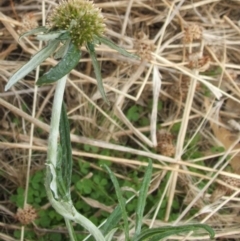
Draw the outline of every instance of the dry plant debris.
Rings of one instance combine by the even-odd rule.
[[[173,141],[173,135],[165,130],[163,129],[159,131],[158,136],[158,140],[157,151],[162,155],[172,157],[170,156],[174,156],[175,152],[175,147]]]
[[[27,203],[23,209],[22,208],[18,208],[16,215],[16,217],[22,225],[26,225],[29,224],[34,221],[37,217],[37,211],[30,205],[28,204]]]
[[[239,16],[240,2],[232,0],[203,1],[199,0],[171,1],[145,0],[119,1],[95,0],[95,5],[102,9],[107,28],[106,35],[130,51],[139,54],[141,61],[128,59],[100,44],[97,49],[98,59],[101,64],[104,86],[111,106],[105,106],[97,89],[89,57],[86,52],[75,70],[70,73],[65,95],[71,127],[74,159],[81,158],[90,163],[92,168],[100,172],[101,168],[95,162],[99,159],[104,159],[117,164],[115,172],[122,179],[126,178],[125,168],[136,171],[145,164],[139,157],[153,158],[156,174],[162,177],[158,183],[164,197],[157,199],[153,209],[149,210],[145,223],[150,227],[166,224],[179,224],[199,221],[209,224],[216,230],[216,237],[222,240],[239,240],[240,235],[239,224],[240,200],[239,196],[240,162],[239,130],[240,114],[240,31]],[[40,44],[33,38],[26,38],[18,43],[19,34],[33,27],[44,23],[58,1],[17,0],[0,0],[0,7],[0,165],[0,199],[3,207],[0,220],[1,227],[0,240],[13,240],[13,233],[21,224],[27,224],[36,218],[35,211],[28,217],[18,212],[19,223],[12,229],[11,222],[16,222],[14,217],[9,217],[7,210],[14,213],[17,207],[10,199],[11,194],[15,193],[19,187],[26,188],[29,184],[29,178],[39,170],[43,169],[46,156],[46,139],[48,135],[53,92],[54,86],[35,87],[34,81],[51,66],[56,64],[56,60],[50,58],[35,72],[28,76],[8,92],[4,92],[4,88],[10,76],[38,50]],[[78,150],[83,145],[92,145],[102,150],[115,150],[116,156]],[[126,112],[134,105],[141,106],[142,111],[137,113],[138,120],[130,122]],[[208,236],[199,233],[197,237],[187,233],[184,240],[208,240]],[[158,144],[161,153],[155,153],[160,128],[166,130],[165,137]],[[164,199],[166,205],[161,218],[157,215]],[[179,203],[178,211],[172,209],[177,199]],[[43,209],[48,208],[48,202],[39,207]],[[182,240],[182,237],[175,236],[173,240]],[[165,142],[172,147],[166,149]],[[226,189],[222,193],[223,181]],[[223,146],[220,152],[215,150]],[[146,122],[140,122],[145,118]]]

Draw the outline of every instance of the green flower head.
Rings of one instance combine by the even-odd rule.
[[[11,77],[5,88],[7,90],[24,77],[53,54],[56,59],[59,59],[59,63],[38,79],[36,85],[49,84],[55,82],[67,75],[78,64],[81,57],[81,47],[85,45],[91,58],[100,92],[106,102],[107,100],[102,82],[101,71],[95,50],[95,44],[104,44],[117,51],[126,57],[137,58],[139,57],[116,45],[110,40],[103,36],[105,29],[104,19],[99,8],[95,7],[92,1],[84,0],[62,0],[49,16],[47,27],[43,26],[33,29],[21,35],[20,39],[34,34],[38,40],[44,41],[48,41],[48,44],[37,53]]]
[[[65,1],[63,0],[53,11],[51,15],[49,16],[48,23],[52,29],[57,30],[68,30],[71,38],[75,46],[80,47],[86,44],[86,43],[93,42],[95,36],[102,36],[105,30],[104,19],[99,8],[95,7],[93,1],[83,0],[71,0]]]

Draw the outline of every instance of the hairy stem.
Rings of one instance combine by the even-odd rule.
[[[104,237],[98,228],[88,219],[79,213],[75,208],[71,200],[67,201],[63,201],[59,196],[57,191],[58,187],[56,170],[58,159],[57,161],[58,153],[58,145],[59,129],[62,105],[65,86],[66,85],[67,75],[57,81],[52,110],[52,115],[50,127],[50,131],[48,145],[47,165],[46,170],[46,179],[45,184],[46,190],[49,200],[56,211],[65,218],[66,223],[71,239],[75,241],[76,237],[70,221],[71,220],[81,225],[91,233],[97,241],[105,241]],[[71,143],[68,144],[71,145]]]

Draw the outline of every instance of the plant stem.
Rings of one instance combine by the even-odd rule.
[[[78,240],[73,229],[73,227],[69,219],[65,218],[65,222],[67,227],[70,238],[71,241],[78,241]]]
[[[57,187],[56,172],[57,161],[58,145],[59,128],[60,122],[61,110],[63,99],[64,92],[67,78],[68,75],[65,75],[64,77],[57,81],[55,93],[53,103],[51,121],[50,127],[50,131],[48,143],[47,165],[46,180],[46,189],[49,189],[50,193],[53,190],[55,198],[58,199]]]
[[[66,223],[71,239],[75,241],[76,237],[73,229],[69,221],[70,220],[80,224],[92,234],[97,241],[106,241],[100,230],[88,219],[79,213],[75,208],[71,200],[67,201],[64,201],[59,198],[57,190],[58,190],[57,175],[56,170],[58,159],[58,145],[59,129],[61,113],[64,91],[67,79],[67,75],[57,81],[52,110],[52,114],[50,127],[50,131],[48,143],[47,168],[46,166],[46,177],[45,184],[47,195],[54,209],[61,215],[65,218]],[[71,145],[71,143],[68,144]]]
[[[64,92],[67,78],[68,75],[66,75],[58,81],[57,80],[56,89],[53,102],[52,113],[51,121],[49,138],[48,143],[48,160],[55,168],[57,164],[57,152],[58,144],[59,128],[61,112],[62,105]]]

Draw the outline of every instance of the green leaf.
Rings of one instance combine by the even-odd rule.
[[[59,233],[51,233],[49,234],[48,235],[48,239],[45,237],[46,239],[44,240],[49,240],[60,241],[62,240],[62,235]]]
[[[137,206],[136,213],[136,220],[135,233],[135,237],[140,234],[141,230],[143,214],[146,202],[147,194],[151,179],[152,173],[152,162],[150,158],[149,160],[149,164],[146,170],[144,177],[139,193]]]
[[[102,80],[101,72],[100,70],[99,63],[98,63],[95,51],[94,46],[92,43],[87,43],[87,47],[89,51],[90,56],[92,60],[92,62],[94,69],[97,81],[98,87],[99,90],[105,102],[109,103],[106,97],[106,96],[103,85]]]
[[[54,41],[50,41],[47,46],[42,49],[36,54],[23,66],[10,78],[6,86],[5,87],[5,91],[6,91],[10,88],[16,83],[24,77],[39,65],[51,55],[57,48],[60,42],[60,40],[52,40]]]
[[[127,118],[131,121],[138,121],[140,116],[140,113],[143,111],[141,111],[139,106],[134,105],[132,106],[127,110],[127,115],[126,113]]]
[[[62,166],[62,165],[64,162],[62,154],[62,149],[61,145],[58,145],[57,154],[56,174],[57,186],[57,193],[59,197],[57,197],[61,200],[68,201],[69,199],[69,195],[67,191],[66,186],[64,182],[62,171],[63,171]]]
[[[71,185],[72,165],[72,152],[70,136],[70,131],[69,126],[66,109],[64,104],[63,102],[62,107],[60,123],[59,132],[60,130],[60,136],[61,152],[62,156],[60,166],[61,164],[61,175],[60,180],[62,177],[63,185],[63,191],[65,188],[65,192],[66,192],[64,196],[66,196],[69,201],[70,199],[70,189]]]
[[[66,54],[69,48],[69,47],[71,40],[67,41],[65,41],[65,43],[58,49],[54,55],[54,59],[58,59],[63,58]]]
[[[62,78],[64,76],[68,74],[78,63],[81,57],[81,53],[80,50],[77,49],[73,43],[70,43],[68,50],[66,54],[58,64],[50,69],[49,71],[39,78],[37,82],[35,83],[38,85],[47,84],[55,82]]]
[[[206,230],[209,234],[210,238],[213,239],[215,235],[215,234],[212,228],[205,224],[190,224],[192,225],[176,226],[167,226],[159,228],[148,229],[143,231],[135,240],[136,241],[141,241],[145,240],[154,241],[158,241],[164,238],[168,237],[172,235],[176,235],[180,233],[198,230],[199,229],[201,228]]]
[[[123,197],[120,189],[119,184],[116,177],[115,177],[113,173],[109,168],[108,166],[104,165],[104,167],[108,172],[113,183],[116,193],[118,199],[119,205],[121,209],[122,216],[124,223],[125,240],[128,241],[129,239],[129,231],[128,218],[125,206],[125,201]]]
[[[75,185],[78,191],[79,190],[83,195],[86,194],[90,194],[92,192],[93,188],[93,184],[92,180],[88,179],[81,179],[83,180],[79,180]]]
[[[117,228],[113,229],[106,235],[105,240],[108,241],[112,241],[113,240],[113,236],[117,230]]]
[[[122,215],[121,211],[121,207],[118,205],[110,215],[107,219],[102,229],[102,232],[105,236],[108,233],[118,225],[121,219]]]
[[[70,40],[71,36],[70,38],[70,34],[69,31],[66,31],[66,32],[60,35],[57,39],[60,40]]]
[[[96,37],[97,40],[106,45],[115,50],[121,54],[127,57],[133,58],[140,59],[139,56],[138,56],[134,54],[130,53],[123,48],[120,47],[113,42],[107,38],[98,36],[99,37]]]
[[[44,32],[44,33],[48,31],[48,29],[46,27],[42,26],[40,27],[38,27],[27,32],[22,34],[19,38],[19,42],[23,37],[26,37],[37,33]]]
[[[62,36],[65,32],[66,34],[66,30],[62,30],[60,31],[54,31],[42,34],[37,35],[36,38],[41,41],[47,41],[61,38],[61,34]]]

